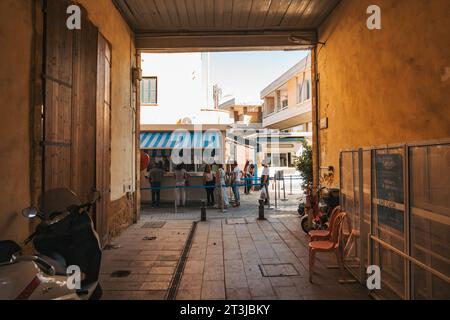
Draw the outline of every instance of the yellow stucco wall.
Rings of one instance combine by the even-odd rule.
[[[31,204],[30,189],[30,101],[32,42],[32,0],[1,0],[0,5],[0,42],[2,46],[0,53],[0,97],[2,98],[0,124],[0,175],[2,182],[0,186],[0,240],[10,239],[20,242],[26,238],[30,230],[28,221],[20,215],[21,210]],[[134,103],[131,85],[131,69],[135,59],[134,36],[110,0],[79,0],[80,4],[87,9],[90,19],[112,45],[112,125],[111,204],[109,221],[115,226],[123,226],[132,222],[131,211],[131,198],[125,196],[128,191],[135,192],[134,181]]]
[[[328,117],[330,128],[320,131],[320,150],[321,166],[339,166],[339,150],[348,148],[446,138],[450,138],[450,38],[448,34],[450,27],[450,0],[344,0],[319,30],[320,41],[326,41],[326,47],[318,47],[318,71],[320,75],[320,118]],[[366,26],[367,10],[368,5],[380,5],[382,12],[382,29],[370,31]],[[337,176],[334,185],[339,184]]]
[[[1,0],[0,5],[0,42],[2,49],[0,53],[0,95],[1,99],[0,136],[0,239],[10,239],[21,242],[28,234],[28,221],[20,215],[21,210],[30,205],[30,151],[29,147],[30,141],[29,119],[30,109],[30,84],[32,36],[32,6],[30,0]]]

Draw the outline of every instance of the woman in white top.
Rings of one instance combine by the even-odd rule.
[[[239,190],[241,183],[241,177],[242,173],[236,161],[235,160],[232,166],[233,170],[232,188],[235,199],[235,204],[233,205],[237,207],[240,206],[240,190]]]
[[[176,185],[176,201],[178,206],[183,207],[186,205],[186,190],[185,188],[188,177],[187,171],[184,168],[184,164],[180,164],[176,166],[174,173],[174,174]]]
[[[218,164],[218,169],[216,173],[216,185],[219,191],[220,198],[218,202],[218,207],[223,210],[227,208],[229,205],[229,201],[227,193],[227,188],[225,178],[226,174],[222,164]]]
[[[268,188],[270,181],[270,174],[269,163],[270,163],[268,159],[264,159],[262,162],[263,168],[261,178],[261,188],[264,188],[266,193],[265,204],[267,204],[270,206],[269,192],[269,188]]]

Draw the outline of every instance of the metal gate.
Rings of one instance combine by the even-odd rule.
[[[340,176],[341,204],[348,217],[345,227],[344,255],[346,267],[361,283],[365,283],[367,266],[372,265],[380,266],[382,288],[373,293],[384,298],[397,299],[450,299],[450,141],[435,141],[437,142],[385,146],[342,151],[340,155]]]

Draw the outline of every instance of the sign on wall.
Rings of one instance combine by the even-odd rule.
[[[376,201],[378,216],[378,223],[395,229],[403,233],[404,229],[404,205],[403,160],[403,156],[400,154],[375,154],[376,190]]]

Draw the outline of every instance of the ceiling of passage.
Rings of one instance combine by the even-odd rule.
[[[317,29],[338,4],[341,0],[112,0],[136,35],[136,41],[138,48],[145,49],[180,48],[195,48],[206,47],[215,48],[264,46],[268,47],[279,46],[299,46],[314,43]]]

